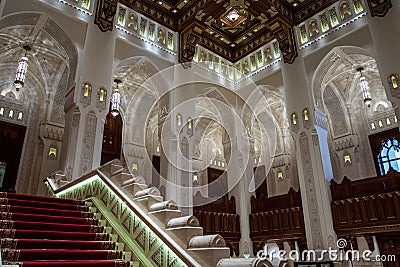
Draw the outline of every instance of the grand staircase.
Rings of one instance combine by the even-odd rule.
[[[198,219],[193,216],[183,216],[177,205],[172,200],[164,200],[157,188],[148,186],[143,177],[132,176],[119,160],[115,160],[70,183],[66,182],[63,174],[56,174],[46,180],[50,189],[50,193],[59,198],[68,198],[78,200],[90,200],[118,235],[121,241],[125,243],[132,253],[132,259],[140,262],[139,266],[157,266],[161,267],[178,266],[216,266],[221,259],[230,258],[230,252],[222,236],[218,234],[210,235],[203,235],[203,230],[199,225]]]
[[[1,192],[0,197],[0,209],[1,213],[0,230],[0,241],[2,264],[18,266],[50,266],[60,267],[64,266],[109,267],[119,266],[127,267],[131,264],[129,260],[125,260],[130,254],[117,249],[119,245],[116,241],[116,236],[111,234],[111,229],[107,227],[101,217],[95,213],[96,209],[90,206],[90,202],[67,199],[44,197]]]
[[[43,197],[10,193],[0,193],[1,224],[0,229],[2,264],[18,266],[48,266],[127,267],[182,267],[186,266],[201,267],[224,267],[233,266],[237,267],[264,266],[264,260],[253,258],[230,258],[224,239],[218,234],[204,235],[197,218],[193,216],[184,216],[173,201],[164,199],[157,188],[147,186],[143,177],[132,176],[119,160],[114,160],[69,183],[63,174],[57,173],[45,179],[51,197]]]

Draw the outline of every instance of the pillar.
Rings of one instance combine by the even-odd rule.
[[[250,200],[252,195],[250,192],[250,185],[253,178],[253,170],[255,154],[254,151],[254,140],[247,135],[244,127],[241,127],[241,123],[238,118],[234,118],[236,121],[232,125],[234,129],[227,129],[231,138],[230,140],[224,140],[224,149],[225,157],[227,160],[227,172],[228,188],[233,190],[229,191],[229,196],[235,196],[236,212],[240,217],[240,228],[241,238],[239,244],[239,251],[240,257],[248,257],[254,255],[252,241],[250,237],[250,221],[249,216],[251,212],[251,204]]]
[[[388,9],[387,13],[382,15],[383,17],[376,16],[372,17],[370,11],[367,17],[373,43],[375,47],[377,65],[389,100],[392,103],[398,118],[400,114],[398,109],[400,106],[400,56],[398,47],[400,32],[400,0],[391,0],[392,7]],[[392,81],[397,81],[397,88],[395,85]]]
[[[7,2],[9,1],[3,0],[5,1],[0,1],[0,17],[3,17],[3,13],[6,3]]]
[[[293,64],[285,64],[282,66],[283,78],[285,89],[287,109],[292,134],[296,144],[296,157],[299,175],[299,181],[302,199],[303,211],[308,249],[324,249],[335,248],[336,235],[333,228],[333,223],[330,205],[330,197],[328,180],[331,173],[331,167],[330,162],[323,163],[323,159],[329,158],[329,155],[322,155],[321,151],[329,153],[323,149],[327,144],[326,135],[319,135],[317,131],[323,131],[316,123],[314,111],[314,106],[308,84],[307,75],[302,57],[298,57]]]
[[[101,32],[95,24],[93,16],[92,19],[88,24],[84,48],[79,62],[78,75],[75,87],[66,93],[66,101],[65,106],[66,118],[63,142],[63,151],[61,159],[61,166],[68,180],[73,180],[90,171],[100,165],[104,124],[105,118],[108,112],[109,105],[112,91],[114,51],[115,47],[115,32]]]
[[[192,101],[195,92],[191,84],[181,89],[172,90],[165,96],[161,100],[161,107],[168,107],[168,116],[160,116],[159,125],[159,133],[161,148],[160,168],[161,176],[166,181],[161,183],[165,186],[166,199],[174,200],[178,204],[183,215],[193,215],[193,186],[192,157],[193,153],[194,125],[195,106]]]

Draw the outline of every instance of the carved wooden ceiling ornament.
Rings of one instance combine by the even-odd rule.
[[[108,31],[112,31],[113,27],[114,17],[115,16],[118,2],[118,0],[98,0],[96,9],[95,20],[95,24],[98,25],[99,29],[104,32]]]
[[[293,62],[297,55],[293,27],[339,0],[268,0],[264,1],[258,0],[99,0],[96,13],[96,23],[102,31],[112,30],[112,24],[117,1],[164,26],[180,34],[180,44],[179,61],[188,63],[194,56],[194,47],[198,44],[231,62],[236,62],[276,38],[284,56],[284,61],[288,63]],[[371,2],[390,2],[390,0],[367,0]]]
[[[382,17],[386,15],[389,10],[392,6],[392,4],[390,0],[367,0],[369,7],[370,13],[371,11],[371,16],[373,16]]]
[[[179,61],[182,63],[191,65],[190,64],[190,63],[193,59],[195,52],[195,48],[198,43],[203,30],[202,26],[199,23],[195,22],[188,27],[188,28],[181,32],[180,37],[180,42]]]
[[[288,24],[284,19],[278,17],[270,23],[269,22],[268,27],[274,34],[275,39],[278,41],[281,52],[285,63],[289,63],[289,64],[293,63],[298,54],[297,55],[297,50],[294,33],[293,27]]]

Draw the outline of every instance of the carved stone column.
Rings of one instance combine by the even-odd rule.
[[[296,154],[305,225],[308,249],[326,249],[335,247],[335,242],[336,236],[333,227],[332,215],[330,205],[329,181],[332,177],[331,164],[327,161],[329,154],[327,147],[326,132],[324,135],[324,129],[316,123],[313,103],[309,89],[304,63],[301,57],[298,57],[293,64],[286,64],[282,67],[286,97],[287,110],[292,133],[296,144]]]
[[[182,104],[187,100],[192,99],[192,93],[189,87],[184,90],[177,90],[171,92],[161,100],[161,111],[168,111],[160,115],[159,126],[159,135],[161,146],[161,154],[160,165],[161,177],[165,180],[161,182],[165,186],[166,194],[166,199],[172,199],[179,205],[184,215],[193,215],[193,178],[192,165],[194,125],[193,117],[194,113],[194,106]]]
[[[400,55],[398,51],[398,36],[400,36],[400,0],[393,0],[377,1],[369,0],[370,13],[367,17],[372,39],[375,47],[377,63],[383,84],[385,88],[388,98],[392,103],[395,109],[396,114],[399,118],[400,96]]]
[[[77,79],[76,86],[66,93],[66,101],[65,105],[66,119],[63,143],[63,151],[61,161],[61,167],[65,174],[68,180],[73,180],[99,166],[100,164],[103,139],[104,120],[107,114],[110,100],[113,75],[113,66],[115,43],[115,36],[114,32],[101,32],[92,20],[88,25],[86,36],[85,43],[79,63],[79,68],[80,74]]]
[[[237,137],[230,140],[230,151],[228,148],[224,148],[226,156],[229,154],[230,161],[227,171],[228,183],[228,187],[233,189],[229,192],[229,196],[234,196],[236,201],[236,212],[240,217],[240,226],[241,238],[239,244],[239,252],[241,257],[246,256],[253,256],[253,245],[250,236],[250,221],[249,216],[251,212],[251,204],[250,199],[252,194],[249,191],[251,181],[253,177],[254,147],[254,141],[248,138],[245,133],[240,134],[238,133]],[[242,153],[242,151],[248,151],[250,152],[247,156],[246,153]],[[235,185],[230,183],[238,182]],[[223,146],[228,147],[228,143]],[[241,178],[237,176],[241,174]]]

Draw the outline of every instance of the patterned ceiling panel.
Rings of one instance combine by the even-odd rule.
[[[218,54],[231,62],[235,62],[274,39],[278,39],[281,49],[287,49],[283,53],[289,54],[283,59],[290,61],[296,57],[295,50],[295,45],[292,27],[300,23],[319,12],[333,3],[337,0],[269,0],[265,1],[253,0],[136,0],[119,0],[119,2],[169,28],[174,31],[179,32],[181,37],[181,61],[188,61],[192,56],[194,46],[198,44]]]

